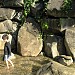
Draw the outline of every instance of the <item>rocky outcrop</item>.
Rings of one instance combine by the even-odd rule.
[[[74,68],[70,68],[62,65],[54,61],[51,61],[51,62],[45,65],[41,68],[38,70],[36,75],[75,75],[75,71]]]
[[[73,28],[68,28],[65,33],[65,45],[67,50],[67,54],[72,56],[75,61],[75,41],[74,43],[75,37],[75,27],[71,27]]]
[[[23,23],[25,24],[20,28],[18,35],[18,53],[19,53],[23,56],[36,56],[41,52],[43,44],[42,39],[40,36],[40,29],[38,25],[34,20],[35,19],[28,18],[27,21],[27,23]]]

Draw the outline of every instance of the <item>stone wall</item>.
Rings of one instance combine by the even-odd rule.
[[[63,11],[62,9],[64,2],[64,0],[48,0],[47,2],[43,1],[35,0],[34,1],[31,5],[30,10],[31,8],[30,12],[27,17],[22,27],[22,23],[23,19],[22,17],[25,15],[23,14],[24,10],[24,4],[23,0],[11,0],[13,1],[7,0],[1,0],[0,3],[0,34],[5,34],[3,33],[11,34],[12,38],[11,42],[12,50],[13,52],[17,52],[23,56],[37,56],[41,51],[45,52],[46,55],[52,57],[53,57],[53,56],[53,53],[51,53],[55,51],[53,50],[57,50],[56,51],[57,54],[54,54],[55,55],[57,56],[65,54],[64,55],[72,56],[73,60],[74,59],[75,55],[71,53],[74,53],[72,52],[68,42],[67,39],[68,37],[73,39],[72,40],[74,41],[74,38],[72,38],[74,32],[70,31],[70,34],[67,34],[68,33],[68,29],[73,28],[75,27],[75,21],[74,16],[75,18],[75,12],[74,8],[75,4],[74,5],[75,1],[72,1],[72,4],[71,9],[69,9],[66,13],[66,10]],[[42,25],[45,23],[47,23],[48,26],[47,29],[44,29]],[[66,40],[66,41],[68,45],[66,45],[64,40]],[[47,7],[45,7],[45,3],[47,3]],[[73,43],[70,39],[69,42],[70,40],[70,44]],[[68,50],[66,49],[70,49],[68,54],[67,50],[68,52]],[[53,36],[55,37],[48,37],[50,36],[54,35]],[[1,42],[0,44],[3,45]],[[75,46],[71,47],[74,49],[73,47]],[[56,49],[53,49],[55,47]],[[41,35],[42,32],[42,37]],[[66,30],[66,33],[65,32]],[[52,39],[54,40],[51,40]],[[3,50],[3,47],[2,48]],[[68,47],[70,48],[67,48]]]
[[[43,52],[44,55],[66,66],[68,66],[72,64],[75,60],[75,26],[75,1],[73,0],[72,0],[72,4],[70,9],[66,10],[62,10],[64,4],[64,0],[34,0],[34,1],[30,6],[30,12],[27,16],[26,18],[24,15],[25,12],[24,7],[24,0],[1,0],[0,3],[0,54],[3,54],[4,44],[3,40],[2,39],[2,35],[5,34],[5,33],[9,35],[9,40],[11,44],[12,52],[19,54],[23,56],[38,56],[39,54],[43,54],[40,52]],[[70,68],[66,68],[63,66],[54,62],[52,63],[50,63],[41,68],[37,73],[37,75],[43,75],[47,74],[52,75],[50,74],[54,75],[57,74],[64,75],[68,74],[71,75],[75,72],[73,68],[72,72]]]

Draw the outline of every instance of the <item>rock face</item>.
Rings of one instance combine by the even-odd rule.
[[[51,49],[52,53],[52,57],[55,58],[57,56],[59,56],[59,53],[57,49],[57,42],[53,42],[52,45]]]
[[[0,50],[3,50],[4,48],[4,43],[2,39],[3,34],[0,34]]]
[[[67,19],[63,18],[60,19],[61,27],[61,31],[65,30],[71,27],[74,27],[75,25],[75,19],[71,18]]]
[[[67,16],[71,17],[75,17],[74,12],[75,12],[73,8],[75,5],[73,0],[72,3],[72,7],[70,8],[72,8],[72,9],[69,9],[68,8],[68,13],[64,12],[67,10],[64,11],[61,9],[64,5],[64,0],[55,0],[57,1],[53,0],[49,0],[47,7],[47,15],[51,15],[55,17],[69,17]]]
[[[75,61],[75,41],[74,43],[75,39],[75,27],[71,27],[73,28],[68,28],[65,33],[65,45],[67,49],[67,53],[72,56]]]
[[[15,15],[15,10],[6,8],[0,8],[0,20],[12,19]]]
[[[36,24],[38,23],[34,23],[36,22],[32,19],[27,20],[29,21],[29,22],[24,24],[20,29],[18,35],[18,53],[19,53],[23,56],[36,56],[41,52],[43,43],[41,38],[40,37],[39,29],[40,30],[38,27],[40,27]],[[34,21],[32,22],[30,23],[30,21]]]
[[[74,68],[70,68],[62,65],[54,61],[51,61],[51,62],[45,65],[41,68],[40,67],[39,72],[38,70],[36,75],[75,75],[75,71]]]
[[[32,4],[31,11],[34,16],[36,16],[40,14],[41,12],[42,14],[41,10],[43,9],[43,4],[42,3],[38,3],[36,4]]]
[[[18,7],[23,6],[24,3],[23,0],[4,0],[3,2],[3,6],[8,7]]]
[[[2,22],[0,22],[0,32],[13,32],[17,30],[17,25],[12,23],[12,21],[10,20],[6,20]]]
[[[44,39],[44,46],[45,44],[44,48],[45,47],[44,51],[47,56],[55,58],[55,57],[66,53],[65,52],[64,46],[62,40],[63,39],[59,37],[54,35],[49,35],[49,37],[48,35],[46,39]]]
[[[47,8],[51,10],[55,9],[60,10],[61,10],[62,5],[64,2],[64,0],[49,0]]]
[[[43,23],[47,23],[48,25],[48,29],[46,30],[42,30],[47,33],[49,32],[54,33],[59,33],[59,32],[61,28],[60,21],[59,17],[58,19],[50,18],[43,18]]]

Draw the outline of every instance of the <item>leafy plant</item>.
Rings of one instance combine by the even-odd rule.
[[[63,5],[61,9],[67,13],[68,13],[68,11],[72,9],[72,0],[64,0],[64,1]]]
[[[24,0],[24,16],[26,17],[30,12],[30,7],[33,0]]]
[[[30,12],[30,10],[31,4],[35,1],[33,0],[23,0],[24,4],[23,16],[22,14],[21,19],[21,27],[23,25],[27,16]]]
[[[47,22],[42,22],[41,26],[42,24],[42,29],[45,30],[47,30],[49,27]]]

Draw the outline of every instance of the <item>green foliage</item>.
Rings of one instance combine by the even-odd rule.
[[[24,0],[24,14],[25,18],[30,12],[30,10],[31,4],[35,1],[33,0]]]
[[[72,9],[72,0],[64,0],[64,1],[63,5],[61,9],[67,13],[68,13],[68,11]]]
[[[42,30],[47,30],[49,27],[47,22],[42,22],[41,27],[42,25]]]
[[[35,0],[23,0],[24,4],[23,16],[22,14],[21,19],[21,25],[20,25],[21,27],[24,23],[28,14],[30,13],[30,9],[31,5],[34,1]]]
[[[48,0],[38,0],[38,3],[42,3],[43,5],[43,7],[39,12],[38,11],[36,16],[34,16],[36,21],[39,23],[41,23],[41,26],[42,30],[47,30],[49,27],[47,22],[43,22],[43,20],[40,20],[43,18],[42,14],[44,14],[46,12],[47,8],[47,6]],[[28,14],[30,14],[30,9],[32,4],[37,2],[35,1],[37,0],[24,0],[24,12],[22,16],[22,26],[24,22],[24,21]],[[40,33],[40,38],[42,35],[42,33]]]

